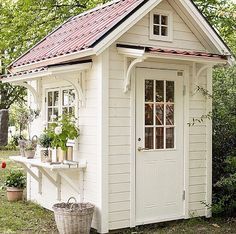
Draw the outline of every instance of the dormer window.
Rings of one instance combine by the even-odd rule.
[[[163,11],[155,11],[150,13],[150,39],[166,41],[172,41],[172,36],[173,26],[172,28],[173,23],[172,21],[173,19],[172,14],[171,12]]]

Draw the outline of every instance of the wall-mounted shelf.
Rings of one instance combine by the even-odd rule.
[[[38,193],[42,195],[42,175],[43,175],[56,187],[57,191],[57,200],[60,201],[61,199],[61,180],[62,178],[67,181],[67,182],[75,191],[80,197],[80,200],[83,201],[83,190],[84,182],[83,184],[84,176],[84,170],[86,169],[87,165],[87,161],[85,160],[79,160],[77,165],[59,164],[55,164],[45,163],[41,162],[41,160],[37,158],[33,159],[28,159],[24,157],[20,156],[11,156],[10,159],[16,162],[21,164],[23,168],[27,171],[27,173],[35,179],[38,183]],[[78,184],[75,184],[67,174],[67,172],[71,172],[72,171],[79,174],[78,177]],[[56,175],[56,179],[52,176],[50,175],[50,171],[55,173]],[[37,167],[38,171],[37,173],[32,169]]]

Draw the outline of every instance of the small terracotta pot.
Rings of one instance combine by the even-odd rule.
[[[13,187],[7,187],[7,197],[8,201],[12,202],[17,201],[23,200],[23,189],[21,189]]]

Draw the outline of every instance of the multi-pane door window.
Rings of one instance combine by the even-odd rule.
[[[145,148],[150,150],[167,149],[171,149],[175,148],[175,122],[174,118],[175,106],[175,81],[145,80],[145,124],[144,122],[145,128],[144,130],[145,134]]]
[[[59,89],[50,90],[47,92],[47,96],[46,100],[47,104],[46,109],[47,107],[47,122],[49,125],[54,122],[58,120],[58,116],[59,116],[63,114],[70,114],[75,115],[75,111],[76,105],[75,100],[76,96],[75,94],[75,90],[70,88],[63,88]]]

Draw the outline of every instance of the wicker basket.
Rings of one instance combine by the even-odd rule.
[[[89,203],[70,203],[71,198],[70,198],[67,203],[58,203],[53,205],[54,214],[56,223],[60,234],[89,234],[90,232],[93,215],[95,206],[93,204]]]

